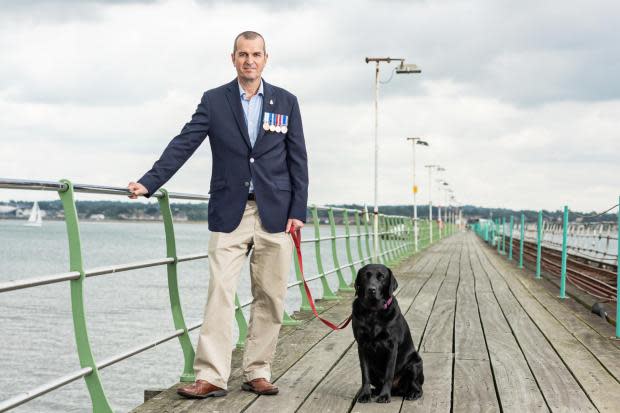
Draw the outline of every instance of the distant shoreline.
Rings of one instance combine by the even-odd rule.
[[[163,223],[163,220],[157,219],[150,220],[144,219],[113,219],[95,220],[93,219],[83,218],[79,220],[80,222],[99,223]],[[174,221],[174,224],[208,224],[208,221],[198,220],[188,220],[184,221]],[[0,217],[0,221],[21,221],[26,222],[29,218],[4,217]],[[64,222],[64,219],[52,218],[48,218],[43,220],[48,222],[52,221],[59,222]]]

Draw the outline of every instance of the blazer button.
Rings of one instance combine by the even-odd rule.
[[[245,183],[244,181],[244,185],[247,187],[249,187],[250,183],[246,181]]]
[[[250,158],[249,161],[250,163],[254,163],[255,159],[254,161],[254,158]]]

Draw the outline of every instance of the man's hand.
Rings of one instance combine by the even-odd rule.
[[[290,232],[291,226],[293,226],[297,229],[301,229],[304,225],[305,224],[301,221],[296,219],[288,219],[285,232],[288,233]]]
[[[133,194],[128,197],[131,199],[136,199],[140,196],[143,195],[148,194],[148,191],[146,187],[139,183],[134,182],[130,182],[127,187],[130,192]]]

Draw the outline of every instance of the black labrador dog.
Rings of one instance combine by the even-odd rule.
[[[365,403],[369,402],[372,396],[378,395],[377,403],[389,403],[392,395],[399,395],[408,400],[414,400],[420,398],[423,392],[422,387],[424,381],[422,360],[415,348],[408,325],[393,294],[398,286],[397,280],[390,269],[381,264],[370,264],[363,267],[358,271],[355,283],[356,298],[353,303],[352,320],[353,333],[357,343],[362,376],[362,386],[358,395],[358,402]]]

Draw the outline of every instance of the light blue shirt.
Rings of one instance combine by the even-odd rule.
[[[254,146],[261,126],[260,117],[262,112],[263,100],[263,82],[261,80],[258,92],[249,99],[246,99],[246,93],[239,82],[239,92],[245,120],[248,131],[248,133],[252,147]],[[253,192],[254,189],[252,180],[250,180],[250,192]]]

